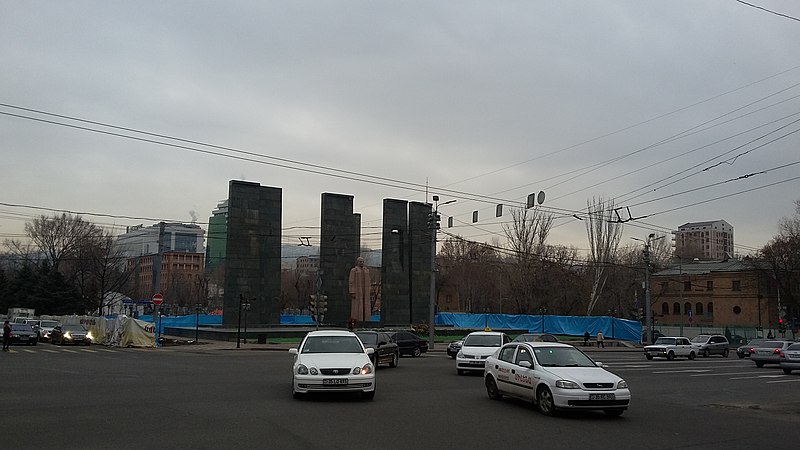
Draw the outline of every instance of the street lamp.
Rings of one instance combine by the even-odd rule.
[[[195,344],[199,343],[198,342],[199,336],[199,313],[201,309],[201,305],[202,304],[198,303],[195,305],[196,319],[195,340]]]
[[[458,200],[453,199],[439,204],[439,196],[435,195],[433,197],[434,206],[429,218],[428,225],[431,232],[431,265],[430,288],[429,317],[429,332],[428,343],[429,349],[434,349],[435,323],[436,291],[436,273],[437,271],[436,256],[437,245],[436,247],[438,229],[440,228],[440,217],[438,213],[438,207],[454,203]]]
[[[651,266],[650,257],[650,253],[651,241],[663,238],[663,235],[656,238],[654,233],[650,233],[645,241],[634,237],[630,238],[644,243],[643,256],[643,260],[645,264],[645,314],[646,320],[645,329],[646,333],[643,342],[646,345],[650,343],[652,339],[652,311],[651,298],[650,275]]]

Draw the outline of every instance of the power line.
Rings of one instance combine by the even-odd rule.
[[[734,0],[740,3],[760,10],[779,16],[800,22],[800,18],[795,17],[768,9],[742,0]]]

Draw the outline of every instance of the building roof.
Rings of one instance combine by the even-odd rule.
[[[680,229],[691,227],[710,226],[716,223],[723,223],[732,228],[732,226],[723,219],[718,220],[710,221],[692,222],[686,223],[678,227],[680,231]]]
[[[671,276],[684,274],[685,275],[703,275],[718,272],[744,272],[767,268],[765,263],[747,258],[742,260],[736,259],[731,259],[720,261],[696,261],[674,264],[664,269],[653,274],[653,276]]]

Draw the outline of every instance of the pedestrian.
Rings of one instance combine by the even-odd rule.
[[[597,344],[598,348],[603,347],[601,348],[605,348],[604,343],[604,336],[602,332],[603,331],[598,331],[597,338]]]
[[[3,343],[2,350],[5,351],[9,351],[9,346],[11,338],[11,326],[8,321],[7,319],[4,323],[3,330]]]
[[[774,337],[770,329],[767,336],[768,339],[773,339]]]
[[[588,346],[588,342],[590,338],[590,335],[588,331],[589,330],[585,331],[583,336],[584,340],[584,346]]]

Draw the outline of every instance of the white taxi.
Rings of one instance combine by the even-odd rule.
[[[348,331],[327,330],[308,332],[298,348],[289,349],[289,353],[294,355],[292,386],[294,398],[299,398],[308,393],[319,392],[359,392],[364,399],[373,399],[376,389],[375,368],[369,356],[374,353],[374,349],[364,347],[357,335]]]
[[[484,371],[484,378],[488,396],[496,401],[506,395],[534,402],[542,414],[551,415],[558,410],[573,410],[586,409],[601,410],[611,416],[620,416],[627,408],[632,398],[626,382],[616,375],[604,369],[602,363],[593,361],[590,357],[575,347],[567,344],[544,342],[513,342],[504,346],[487,359]]]
[[[463,375],[465,372],[472,371],[482,372],[487,358],[496,351],[504,344],[512,340],[503,332],[481,331],[468,334],[464,339],[461,347],[456,356],[456,367],[458,375]]]

